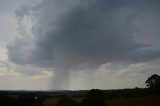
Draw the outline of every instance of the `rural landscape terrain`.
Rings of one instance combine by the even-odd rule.
[[[73,91],[68,90],[48,91],[0,91],[0,106],[49,106],[160,106],[160,76],[155,74],[148,78],[145,83],[149,87],[147,88],[141,88],[127,89],[107,90],[93,89],[89,90],[85,90]]]

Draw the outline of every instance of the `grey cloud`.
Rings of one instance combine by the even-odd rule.
[[[35,14],[29,14],[24,11],[18,10],[28,16],[34,17],[36,21],[33,26],[32,31],[34,36],[32,42],[34,42],[34,46],[30,47],[30,41],[26,41],[25,45],[20,45],[19,42],[25,42],[27,38],[22,35],[22,39],[16,40],[7,46],[9,54],[9,59],[14,62],[20,64],[32,64],[37,65],[43,67],[55,67],[61,72],[57,72],[58,77],[64,77],[63,72],[67,73],[71,69],[78,67],[80,65],[87,64],[86,66],[89,68],[93,68],[105,63],[118,61],[123,62],[133,62],[131,63],[139,62],[143,62],[159,58],[160,48],[159,49],[160,43],[154,43],[155,39],[159,41],[160,40],[155,37],[160,34],[158,29],[153,29],[149,27],[150,23],[151,25],[156,28],[159,24],[153,24],[155,21],[159,22],[160,13],[158,9],[160,4],[158,1],[144,0],[139,1],[139,0],[120,0],[85,0],[87,1],[81,0],[76,1],[74,0],[68,0],[67,2],[62,0],[59,1],[55,0],[43,0],[41,4],[36,7],[35,6],[36,10],[32,8],[30,11]],[[144,35],[144,32],[152,34],[153,30],[154,32],[153,39],[149,39],[149,37]],[[150,49],[152,46],[154,49],[156,44],[156,50]],[[153,14],[153,16],[149,15]],[[148,41],[149,43],[145,42]]]
[[[37,67],[33,67],[33,66],[25,66],[26,65],[18,66],[15,68],[16,72],[20,73],[21,74],[26,76],[33,77],[33,76],[43,75],[43,72],[44,70],[40,68]],[[46,71],[46,70],[45,71]]]

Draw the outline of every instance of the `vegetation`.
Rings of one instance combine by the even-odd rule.
[[[0,97],[0,106],[11,106],[12,105],[17,106],[17,101],[18,103],[17,99],[13,98],[15,97],[10,97],[7,95],[1,94]]]
[[[160,76],[155,74],[154,74],[146,80],[145,85],[146,83],[147,88],[138,88],[130,89],[110,90],[104,90],[94,89],[87,91],[86,90],[80,91],[72,91],[52,92],[39,92],[13,91],[0,91],[0,106],[105,106],[107,102],[107,106],[116,106],[119,105],[115,103],[125,103],[129,105],[123,105],[126,106],[132,106],[132,104],[130,104],[135,102],[133,101],[137,101],[137,103],[145,106],[145,103],[141,102],[146,100],[151,102],[146,103],[148,104],[153,104],[153,106],[156,104],[160,104],[158,99],[160,98]],[[46,104],[45,101],[47,100],[51,100],[48,102],[53,102],[51,101],[55,102],[54,105],[53,104],[53,103]],[[110,101],[115,101],[113,102],[108,102]],[[67,96],[62,96],[62,95],[66,95]],[[54,99],[54,100],[51,99],[55,98]]]
[[[105,102],[105,95],[103,91],[97,89],[94,89],[90,90],[87,94],[86,98],[84,98],[84,99],[80,104],[80,106],[105,106],[106,105]]]
[[[21,95],[18,97],[19,103],[18,101],[19,104],[17,105],[22,106],[43,106],[42,101],[38,100],[40,99],[36,97],[38,96],[34,96],[32,95],[27,94],[25,95]]]
[[[152,89],[160,89],[160,76],[156,74],[153,75],[147,79],[145,83],[146,83],[147,87],[148,87]]]
[[[160,76],[156,74],[153,75],[146,80],[146,82],[145,82],[147,87],[149,88],[150,92],[152,92],[152,93],[160,95]]]
[[[67,96],[64,96],[60,98],[57,104],[57,106],[77,106],[76,100],[75,102],[71,97]]]

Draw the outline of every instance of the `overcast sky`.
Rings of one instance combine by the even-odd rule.
[[[99,89],[117,89],[124,88],[145,87],[145,80],[153,74],[160,74],[160,0],[81,0],[0,0],[0,80],[0,90],[34,90],[69,89],[73,90],[98,88]]]

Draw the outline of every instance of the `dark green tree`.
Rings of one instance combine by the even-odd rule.
[[[153,75],[146,80],[146,82],[145,82],[147,87],[153,89],[160,89],[160,76],[156,74]]]
[[[77,102],[72,99],[73,98],[66,96],[64,96],[60,98],[57,104],[57,106],[77,106]]]
[[[90,90],[87,94],[86,98],[84,98],[84,99],[80,104],[80,106],[106,106],[105,101],[105,95],[103,91],[97,89],[94,89]]]

